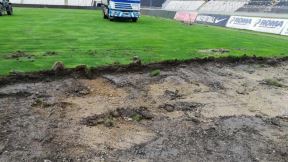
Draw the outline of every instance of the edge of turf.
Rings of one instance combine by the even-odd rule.
[[[227,65],[248,64],[265,64],[273,66],[281,65],[280,64],[285,61],[288,61],[288,56],[275,58],[265,57],[248,56],[244,55],[245,56],[238,56],[216,57],[196,58],[184,60],[168,60],[164,61],[145,64],[137,63],[133,63],[126,65],[112,65],[97,67],[93,67],[89,68],[85,65],[81,65],[74,68],[66,68],[62,70],[58,71],[50,70],[46,70],[35,72],[16,73],[12,73],[6,76],[0,76],[0,87],[11,84],[20,83],[30,82],[45,81],[49,82],[50,81],[66,78],[83,78],[92,79],[104,74],[126,73],[131,72],[146,72],[157,69],[162,70],[167,70],[167,68],[172,68],[183,64],[184,65],[192,64],[192,63],[196,64],[217,63],[223,66]]]

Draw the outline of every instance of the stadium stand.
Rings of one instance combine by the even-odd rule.
[[[281,13],[288,14],[288,0],[205,0],[147,0],[141,0],[141,4],[142,8],[152,8],[157,9],[161,8],[162,10],[171,11],[197,11],[200,13],[205,13],[226,14],[231,14],[236,12],[239,13],[252,13],[250,12],[259,13]],[[13,4],[24,5],[54,6],[67,7],[71,6],[71,7],[75,6],[84,7],[92,7],[99,6],[101,0],[10,0]],[[155,11],[152,12],[155,13]]]
[[[68,0],[68,6],[91,6],[93,4],[93,0]]]
[[[282,0],[278,1],[274,0],[252,0],[247,4],[243,6],[243,7],[236,11],[241,12],[264,12],[281,13],[288,13],[288,1],[286,0]]]
[[[287,9],[288,5],[288,0],[284,1],[281,1],[279,2],[274,6],[278,7],[283,8],[281,7],[286,7]]]
[[[33,5],[47,5],[64,6],[91,6],[93,5],[95,0],[11,0],[12,3],[16,4]]]
[[[21,0],[10,0],[10,2],[20,4],[21,2]]]
[[[146,15],[154,16],[157,17],[161,17],[165,18],[172,19],[175,17],[176,11],[172,11],[160,10],[146,9],[142,9],[141,12],[141,14]]]
[[[64,6],[62,5],[69,6],[92,6],[101,2],[101,0],[11,0],[11,2],[15,4],[34,5],[47,5]],[[166,1],[164,0],[141,0],[141,5],[142,7],[153,8],[161,8],[163,3]]]
[[[192,11],[196,10],[205,3],[205,1],[195,0],[196,1],[189,0],[191,1],[177,0],[169,0],[163,4],[163,8],[164,10],[175,11]]]
[[[164,0],[141,0],[141,6],[144,7],[153,8],[157,7],[158,8],[162,7],[162,4],[166,1]]]
[[[230,13],[234,12],[248,3],[248,0],[239,0],[241,1],[233,0],[216,0],[205,2],[206,1],[196,0],[168,0],[163,4],[163,8],[164,10],[177,11],[193,11],[198,10],[202,12],[221,12]]]
[[[288,0],[283,0],[285,1],[281,1],[277,3],[272,7],[271,12],[276,13],[288,13]]]
[[[245,1],[228,0],[224,1],[225,0],[218,0],[216,1],[210,1],[208,2],[199,9],[199,11],[204,12],[219,12],[230,13],[234,12],[249,2]]]
[[[272,7],[273,1],[271,0],[250,0],[248,4],[245,5],[236,11],[245,12],[263,12],[267,11]]]
[[[262,12],[283,13],[288,14],[288,0],[212,0],[208,1],[200,0],[167,0],[163,3],[162,8],[163,10],[174,11],[196,11],[196,10],[203,13],[222,13],[247,12]],[[159,3],[158,6],[160,5]]]

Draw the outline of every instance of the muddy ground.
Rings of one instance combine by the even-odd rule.
[[[51,80],[45,78],[41,81],[2,85],[0,89],[0,162],[27,161],[66,161],[180,161],[274,161],[281,162],[288,161],[288,62],[284,61],[274,65],[255,63],[246,63],[242,64],[214,62],[181,64],[174,67],[168,67],[156,72],[147,71],[125,72],[109,74],[103,74],[92,79],[82,79],[70,78]]]

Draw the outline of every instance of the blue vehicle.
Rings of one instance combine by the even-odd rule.
[[[9,1],[10,0],[0,0],[0,16],[2,16],[6,11],[7,15],[12,15],[13,14],[13,10],[12,5]]]
[[[112,21],[113,20],[117,18],[130,19],[134,22],[137,22],[140,16],[140,0],[102,0],[102,4],[103,16],[104,19],[108,19]]]

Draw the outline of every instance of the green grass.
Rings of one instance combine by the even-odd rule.
[[[229,49],[231,52],[222,54],[219,56],[229,56],[227,55],[240,56],[244,54],[250,56],[279,57],[288,55],[288,37],[216,27],[200,25],[195,25],[189,26],[170,20],[146,16],[142,16],[139,22],[135,23],[129,22],[112,22],[102,19],[102,15],[100,11],[88,10],[48,9],[15,8],[15,15],[11,17],[7,16],[0,17],[1,24],[0,31],[0,75],[5,75],[12,71],[18,71],[23,72],[50,69],[55,61],[60,61],[64,62],[66,67],[74,67],[80,64],[96,67],[115,63],[126,64],[130,63],[133,56],[138,55],[144,63],[175,59],[179,60],[211,56],[211,54],[198,52],[201,50],[216,48],[222,48]],[[23,57],[18,60],[14,59],[7,59],[8,55],[18,50],[23,51],[27,54],[35,56],[29,57]],[[57,55],[45,55],[54,51]]]

